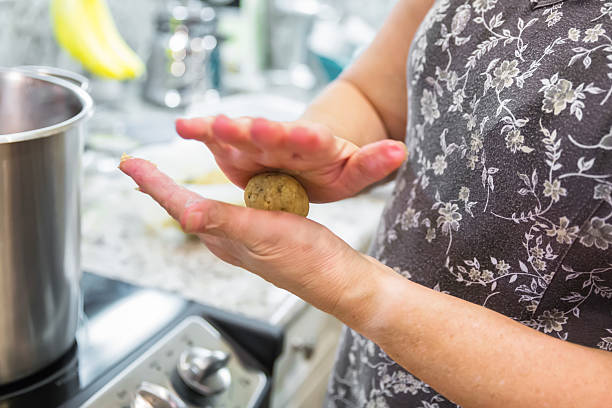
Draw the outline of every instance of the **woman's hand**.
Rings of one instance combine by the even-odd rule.
[[[381,180],[397,169],[406,157],[405,145],[400,141],[384,140],[368,144],[360,148],[347,140],[334,136],[326,126],[305,121],[286,123],[272,122],[265,119],[255,119],[245,118],[233,120],[221,115],[216,117],[177,120],[176,130],[183,138],[200,140],[205,143],[214,155],[219,166],[231,181],[243,189],[252,176],[267,170],[281,170],[295,176],[305,188],[311,202],[330,202],[353,196],[371,184]]]
[[[352,314],[368,305],[367,299],[375,293],[370,259],[356,251],[320,224],[299,216],[283,212],[271,212],[240,207],[207,199],[177,185],[150,162],[140,159],[130,158],[121,162],[120,169],[135,180],[141,191],[149,195],[165,208],[172,217],[179,221],[186,232],[196,234],[213,253],[224,261],[251,271],[278,286],[294,293],[318,308],[342,318],[347,312]],[[354,307],[352,299],[358,300],[359,307]],[[360,282],[359,286],[352,282]]]

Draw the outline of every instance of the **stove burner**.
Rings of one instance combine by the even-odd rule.
[[[205,316],[224,332],[224,339],[242,350],[241,355],[255,367],[271,375],[274,362],[282,350],[283,333],[276,327],[182,299],[174,295],[155,290],[143,288],[84,272],[81,284],[84,300],[84,317],[78,330],[76,343],[67,353],[54,363],[32,376],[0,387],[0,408],[48,407],[73,408],[79,407],[95,393],[109,383],[181,322],[189,316]],[[269,394],[269,382],[264,392]]]
[[[40,390],[51,389],[60,381],[67,390],[66,396],[60,395],[56,403],[58,406],[71,391],[79,389],[79,377],[75,375],[78,371],[77,345],[75,341],[73,346],[64,355],[47,367],[40,371],[32,375],[9,384],[0,386],[0,408],[5,406],[3,401],[21,399],[30,394],[39,392]]]

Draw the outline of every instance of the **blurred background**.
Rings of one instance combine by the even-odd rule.
[[[275,368],[273,407],[320,407],[340,332],[339,322],[246,271],[220,262],[195,239],[184,234],[176,223],[150,199],[133,191],[134,184],[116,169],[122,152],[150,159],[179,182],[208,197],[242,205],[242,190],[228,183],[209,152],[196,142],[180,140],[173,129],[176,117],[223,114],[230,116],[261,116],[280,121],[297,119],[311,99],[346,67],[370,43],[396,0],[25,0],[0,0],[0,67],[47,66],[66,69],[82,76],[80,80],[94,99],[95,113],[86,124],[82,195],[82,267],[86,271],[142,286],[172,291],[180,296],[279,326],[286,332],[285,349]],[[355,248],[366,252],[390,188],[384,187],[338,203],[311,206],[311,218],[325,225]]]
[[[106,0],[118,29],[128,44],[150,67],[163,61],[159,51],[180,51],[183,44],[187,55],[183,57],[186,67],[163,71],[155,68],[148,76],[170,74],[177,80],[190,81],[189,85],[216,89],[224,94],[244,90],[261,89],[271,85],[286,85],[308,90],[319,88],[338,74],[360,48],[366,46],[392,6],[394,0],[379,0],[375,2],[363,0],[245,0],[241,1],[219,0],[202,1],[196,0]],[[0,0],[0,39],[3,45],[0,55],[0,65],[49,65],[80,71],[80,64],[60,48],[55,40],[49,10],[49,0]],[[206,56],[202,59],[212,59],[212,69],[220,72],[191,72],[197,68],[188,65],[203,48],[212,53],[216,46],[220,55]],[[143,78],[130,84],[133,88],[142,88],[147,80]],[[204,44],[194,41],[209,35],[216,41],[208,38]],[[179,37],[184,34],[191,43],[182,44]],[[233,76],[240,73],[247,76],[248,80]],[[173,55],[173,61],[181,61],[178,55]],[[160,82],[161,78],[148,78]],[[219,76],[224,76],[222,83]]]
[[[58,46],[57,33],[66,24],[61,20],[55,20],[55,35],[49,0],[0,0],[0,66],[42,65],[63,68],[85,75],[90,80],[89,89],[97,105],[96,115],[90,125],[88,144],[119,151],[136,143],[157,142],[169,137],[166,126],[156,126],[167,121],[167,116],[176,117],[183,113],[194,114],[218,103],[219,98],[241,93],[261,93],[285,96],[306,103],[323,87],[337,76],[363,48],[368,45],[393,5],[394,0],[270,0],[106,0],[120,35],[146,66],[146,72],[133,78],[107,79],[90,71],[64,47]],[[130,132],[134,125],[141,125],[143,115],[148,128]],[[70,0],[55,1],[66,9],[70,7]],[[79,55],[84,59],[96,57],[90,46],[90,55]],[[150,119],[149,112],[156,112],[156,118]]]

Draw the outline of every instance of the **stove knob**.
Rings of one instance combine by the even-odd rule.
[[[136,395],[131,404],[131,408],[187,408],[186,404],[174,393],[165,387],[155,384],[147,382],[142,382],[136,393]]]
[[[230,358],[230,354],[220,351],[211,351],[207,349],[197,347],[193,347],[182,352],[177,365],[177,371],[180,378],[190,389],[203,396],[211,396],[223,392],[229,387],[231,380],[231,376],[229,370],[226,366]]]

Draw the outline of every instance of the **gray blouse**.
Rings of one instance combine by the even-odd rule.
[[[612,2],[607,0],[438,0],[414,37],[407,63],[408,120],[406,141],[411,157],[399,171],[393,196],[385,211],[370,254],[412,281],[497,311],[545,334],[586,346],[612,351]],[[329,388],[326,407],[393,407],[444,408],[457,406],[395,363],[376,344],[345,327]]]

